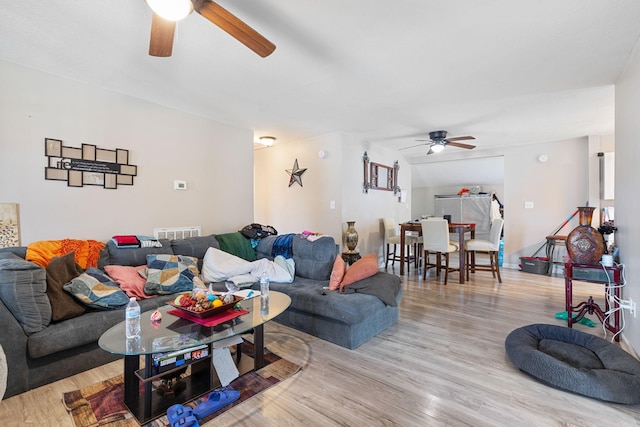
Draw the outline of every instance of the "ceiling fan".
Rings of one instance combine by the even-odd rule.
[[[440,152],[448,145],[460,148],[469,149],[474,149],[475,145],[458,142],[458,141],[469,140],[474,140],[474,136],[465,136],[446,138],[447,132],[447,131],[441,130],[429,132],[429,140],[415,140],[418,141],[428,141],[428,144],[421,144],[403,148],[401,150],[412,148],[423,145],[429,145],[429,150],[426,155]]]
[[[176,22],[190,14],[194,10],[211,22],[216,25],[260,56],[265,57],[271,54],[275,49],[275,45],[234,15],[213,1],[209,0],[146,0],[153,13],[152,19],[149,55],[159,57],[171,57]],[[181,11],[176,14],[172,13],[177,4]],[[167,10],[167,6],[172,8]]]

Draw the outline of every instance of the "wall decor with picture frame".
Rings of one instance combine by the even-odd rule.
[[[129,163],[129,151],[122,149],[103,149],[91,144],[81,144],[81,147],[73,147],[64,145],[62,140],[50,138],[45,138],[45,155],[47,159],[47,166],[45,166],[45,180],[66,181],[68,187],[100,186],[106,189],[117,189],[119,185],[133,185],[135,176],[137,176],[137,166]]]
[[[367,194],[370,189],[377,190],[392,191],[394,195],[399,193],[401,190],[398,185],[399,162],[396,160],[392,166],[385,165],[381,163],[371,162],[366,150],[363,156],[363,175],[364,179],[363,186],[363,192]]]

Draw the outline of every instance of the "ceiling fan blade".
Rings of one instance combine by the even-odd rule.
[[[159,57],[171,57],[172,51],[174,37],[176,22],[163,19],[157,14],[153,13],[152,17],[151,32],[149,51],[149,55]]]
[[[252,28],[218,4],[212,1],[206,0],[192,0],[195,10],[208,20],[216,25],[260,56],[265,57],[271,54],[276,48],[274,44],[265,38]]]
[[[425,154],[430,155],[435,153],[432,149],[430,145],[428,152]]]
[[[477,146],[468,144],[456,142],[447,142],[447,146],[448,145],[460,148],[469,149],[473,149]]]
[[[444,140],[448,142],[456,141],[469,140],[474,140],[476,139],[472,136],[461,136],[459,137],[445,138]]]
[[[413,148],[423,146],[427,144],[417,144],[419,145],[408,146],[410,147],[399,148],[398,150],[404,150]]]

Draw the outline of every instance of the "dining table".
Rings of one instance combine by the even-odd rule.
[[[475,223],[457,223],[449,222],[448,225],[450,233],[457,233],[459,245],[459,262],[460,278],[459,283],[464,285],[465,279],[465,267],[466,259],[464,246],[466,233],[469,232],[471,239],[475,238]],[[407,232],[418,232],[421,237],[422,233],[422,228],[421,221],[409,221],[400,224],[400,260],[401,258],[399,275],[404,275],[405,247],[405,236]]]

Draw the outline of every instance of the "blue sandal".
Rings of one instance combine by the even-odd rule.
[[[206,401],[193,408],[193,416],[200,420],[214,413],[224,407],[236,401],[240,396],[240,392],[230,387],[215,390],[209,395]]]
[[[175,404],[167,409],[167,416],[169,423],[170,427],[194,427],[199,425],[196,419],[193,415],[193,408],[179,404]]]
[[[199,425],[198,421],[197,420],[194,416],[186,416],[188,417],[180,418],[170,424],[171,427],[198,427]]]

